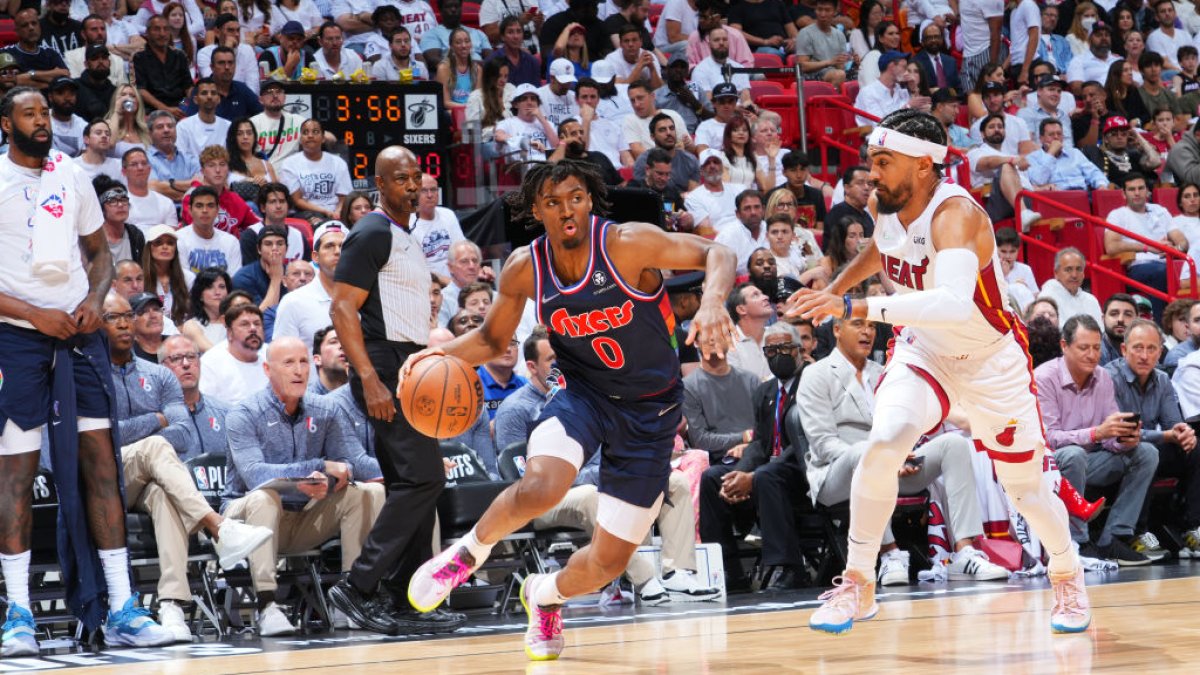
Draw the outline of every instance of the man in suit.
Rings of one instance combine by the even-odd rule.
[[[797,391],[799,414],[808,446],[805,462],[812,503],[830,506],[849,500],[853,478],[865,450],[872,423],[875,390],[885,369],[869,359],[876,334],[875,324],[865,319],[835,319],[834,329],[836,348],[825,358],[809,366]],[[944,477],[948,523],[956,539],[955,554],[949,569],[950,579],[1008,579],[1008,571],[988,561],[985,555],[971,546],[975,538],[984,534],[972,462],[973,446],[967,438],[956,434],[943,434],[916,448],[900,472],[900,495],[918,494],[940,476]],[[908,553],[898,549],[889,528],[884,534],[879,579],[882,586],[909,582]]]
[[[762,564],[781,568],[770,588],[783,590],[802,586],[803,570],[793,514],[806,489],[803,461],[806,446],[802,434],[795,437],[785,433],[787,418],[795,406],[796,388],[800,378],[800,334],[791,324],[779,322],[766,329],[764,349],[773,378],[759,385],[753,396],[755,416],[752,440],[738,455],[728,454],[723,463],[712,466],[702,476],[700,487],[700,533],[702,541],[721,543],[729,591],[744,590],[750,586],[738,559],[734,523],[748,524],[757,515],[763,543]]]
[[[927,22],[921,33],[921,50],[916,53],[913,59],[924,72],[931,87],[939,89],[950,88],[961,94],[962,88],[957,63],[947,51],[942,29],[935,24]]]

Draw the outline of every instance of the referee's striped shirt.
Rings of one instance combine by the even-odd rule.
[[[336,282],[345,283],[368,291],[368,296],[359,313],[365,342],[383,340],[427,345],[430,322],[430,294],[431,277],[420,242],[413,237],[408,228],[397,223],[378,209],[365,215],[356,223],[344,242],[334,277]]]

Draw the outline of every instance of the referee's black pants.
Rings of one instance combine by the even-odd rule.
[[[389,423],[368,416],[375,438],[374,445],[387,490],[386,500],[349,574],[349,581],[363,594],[374,594],[381,583],[404,596],[410,578],[419,566],[432,556],[431,543],[437,501],[445,483],[445,473],[437,441],[414,430],[396,405],[395,417]],[[407,357],[424,347],[415,344],[384,341],[366,341],[366,350],[380,380],[390,393],[396,391],[399,370]],[[361,379],[352,372],[350,382],[356,403],[366,410]]]

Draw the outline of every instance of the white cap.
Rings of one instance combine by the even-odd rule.
[[[604,60],[593,62],[591,69],[590,77],[595,81],[602,84],[606,84],[612,81],[615,77],[615,70],[611,63]]]
[[[723,165],[728,165],[728,161],[725,155],[720,150],[710,147],[701,152],[699,156],[699,162],[702,167],[705,164],[707,160],[715,157],[721,161]]]
[[[319,249],[321,238],[326,234],[333,232],[339,232],[343,233],[348,232],[349,228],[344,225],[340,220],[328,220],[319,226],[315,231],[313,235],[313,249]]]
[[[574,66],[570,60],[563,58],[557,58],[551,64],[549,70],[550,77],[559,82],[564,84],[577,82]]]
[[[151,227],[145,233],[145,243],[151,243],[164,236],[169,236],[177,240],[177,233],[175,229],[168,225],[164,224],[159,224]]]
[[[537,98],[540,104],[540,95],[537,87],[529,83],[522,83],[516,87],[513,95],[512,100],[515,101],[523,96],[531,94]]]

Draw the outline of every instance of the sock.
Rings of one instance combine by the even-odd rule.
[[[120,611],[132,596],[129,574],[128,548],[122,548],[98,551],[104,573],[107,586],[110,612],[115,613]]]
[[[545,607],[564,604],[568,599],[559,593],[557,585],[557,578],[560,572],[555,572],[538,581],[537,587],[533,589],[532,601],[537,605]]]
[[[479,540],[474,527],[470,532],[460,540],[460,544],[465,547],[474,559],[477,565],[482,565],[488,558],[493,548],[494,544],[483,544]]]
[[[31,551],[15,554],[0,554],[0,564],[10,604],[18,605],[26,609],[30,609],[29,588],[29,569],[31,558]]]
[[[856,571],[869,581],[875,577],[876,560],[879,553],[882,538],[895,507],[896,500],[894,496],[889,499],[875,499],[866,495],[856,486],[851,495],[850,524],[848,535],[847,569]],[[862,472],[861,466],[855,477],[857,483],[857,474]]]

